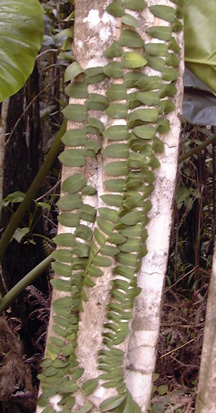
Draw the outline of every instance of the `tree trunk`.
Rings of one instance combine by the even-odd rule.
[[[216,304],[215,300],[216,292],[216,244],[214,245],[213,264],[212,273],[209,287],[209,291],[207,304],[205,324],[203,346],[202,350],[201,363],[199,374],[198,393],[196,401],[196,413],[214,413],[216,404]]]
[[[157,109],[165,100],[153,102],[153,97],[167,98],[171,94],[161,90],[171,79],[161,83],[160,65],[165,63],[164,58],[155,59],[154,43],[158,34],[153,39],[145,30],[151,26],[169,26],[167,12],[173,12],[171,8],[165,9],[166,21],[157,17],[157,10],[145,8],[139,11],[130,10],[145,4],[141,2],[127,1],[125,15],[118,2],[78,0],[75,4],[76,17],[75,22],[74,55],[81,67],[73,66],[71,77],[75,77],[73,90],[68,89],[70,104],[87,105],[88,116],[83,115],[85,106],[68,106],[64,114],[69,120],[68,129],[76,130],[82,127],[85,120],[88,143],[81,132],[67,132],[62,141],[67,145],[77,149],[77,135],[83,141],[78,148],[88,148],[84,160],[67,160],[67,148],[60,157],[64,165],[62,172],[62,196],[59,203],[61,210],[55,257],[57,261],[53,267],[57,271],[52,300],[53,304],[48,332],[46,356],[41,377],[42,385],[37,413],[43,411],[43,406],[48,405],[58,412],[62,406],[70,412],[85,406],[86,411],[96,412],[106,411],[119,406],[119,412],[146,412],[150,399],[159,330],[161,297],[167,262],[177,162],[180,125],[179,117],[183,92],[182,74],[183,70],[183,45],[182,34],[174,34],[178,40],[168,46],[180,51],[179,75],[177,82],[177,92],[174,99],[176,109],[165,115],[169,110],[160,110],[159,119]],[[133,94],[128,98],[133,101],[126,106],[125,84],[128,93],[157,90],[156,94],[138,95],[144,102],[137,102]],[[71,316],[80,329],[60,329],[62,320]],[[73,193],[76,198],[75,215],[69,215],[66,202]],[[153,81],[152,85],[137,87],[137,81],[143,74],[159,78],[147,78]],[[58,357],[68,363],[63,379],[56,367]],[[56,375],[57,392],[49,393],[49,373]],[[88,93],[76,98],[75,88],[86,83]],[[148,5],[164,5],[175,7],[170,1],[148,0]],[[149,45],[148,63],[143,59],[142,39]],[[155,122],[159,122],[156,137],[149,138]],[[82,376],[77,381],[75,377],[77,364],[83,369]],[[114,52],[107,51],[104,57],[103,52],[114,42]],[[137,296],[132,319],[131,302]],[[71,386],[70,397],[66,398],[64,390]],[[70,219],[79,219],[78,227],[71,223]],[[146,112],[142,110],[150,107],[148,119],[144,119]],[[179,65],[176,56],[169,54],[175,61],[174,66]],[[165,50],[156,53],[168,56],[165,43]],[[67,279],[72,268],[70,289]],[[139,129],[135,127],[148,125],[151,129]],[[71,349],[70,362],[67,355],[69,343]],[[111,397],[109,408],[103,402]],[[129,80],[129,76],[136,76],[136,82]],[[127,334],[127,323],[129,319],[130,335]],[[118,137],[115,132],[121,129],[122,136]],[[134,111],[135,107],[141,107],[141,113]],[[167,125],[165,117],[169,120],[171,131]],[[104,123],[96,126],[96,119]],[[111,62],[114,53],[115,67]],[[98,155],[92,158],[91,150]],[[105,11],[110,4],[110,14]],[[66,247],[66,257],[61,250]],[[108,104],[101,96],[108,97]],[[87,69],[97,67],[93,72]],[[81,276],[82,287],[78,285]],[[124,353],[123,363],[119,362]],[[97,189],[96,196],[92,187]],[[119,41],[123,47],[123,56]],[[77,118],[73,111],[77,111]]]

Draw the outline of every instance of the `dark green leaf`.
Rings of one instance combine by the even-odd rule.
[[[101,134],[104,129],[104,125],[99,119],[95,118],[88,118],[87,121],[86,129],[87,133],[89,133],[88,130],[90,127],[99,130],[97,131]]]
[[[178,71],[175,69],[171,67],[167,67],[162,74],[162,79],[168,81],[176,81],[178,79],[179,75]]]
[[[62,190],[71,194],[75,193],[79,191],[85,186],[87,182],[86,180],[81,173],[76,173],[64,180],[62,187]]]
[[[86,413],[90,412],[93,406],[93,405],[92,403],[88,401],[83,407],[77,410],[77,413]]]
[[[126,25],[131,26],[136,28],[140,27],[140,23],[139,22],[136,18],[129,14],[125,13],[122,19],[122,23],[124,23]]]
[[[169,41],[171,38],[171,28],[167,26],[153,26],[146,29],[146,32],[153,37],[162,40]]]
[[[148,43],[146,44],[145,45],[145,50],[150,54],[154,56],[166,56],[168,52],[168,46],[164,43]]]
[[[154,127],[146,125],[142,125],[144,126],[139,126],[135,127],[133,131],[135,134],[137,136],[142,139],[152,139],[155,135],[156,131]]]
[[[125,179],[110,179],[105,181],[104,184],[106,188],[107,189],[113,192],[122,192],[124,191],[126,182]]]
[[[159,113],[162,114],[166,114],[170,113],[175,110],[175,104],[170,100],[164,99],[166,100],[161,100],[159,106]]]
[[[85,145],[87,141],[86,133],[86,129],[84,128],[82,129],[71,129],[66,132],[63,136],[61,140],[65,145],[74,147],[79,146],[85,146]]]
[[[144,46],[144,42],[142,38],[138,33],[133,30],[123,30],[121,34],[120,40],[120,44],[123,46],[129,47],[132,48],[139,48]]]
[[[158,119],[158,109],[138,109],[130,113],[128,117],[130,121],[133,120],[140,120],[146,122],[156,122]]]
[[[105,75],[109,77],[115,78],[117,79],[122,77],[124,73],[122,67],[121,63],[116,61],[112,61],[114,62],[109,63],[104,67],[103,71]]]
[[[53,264],[52,262],[52,267],[55,272],[59,275],[66,277],[70,277],[71,275],[71,266],[69,265],[58,262],[54,262]]]
[[[118,221],[119,214],[116,210],[109,208],[102,207],[98,209],[98,210],[100,217],[104,219],[112,222],[115,223]]]
[[[161,19],[170,22],[174,22],[175,18],[175,8],[170,7],[168,6],[160,5],[156,5],[154,6],[150,6],[149,8],[151,12],[152,12],[155,17],[159,17]]]
[[[88,268],[88,272],[90,276],[94,277],[98,277],[103,275],[103,274],[102,270],[92,265],[91,264]]]
[[[64,233],[66,234],[58,234],[54,239],[54,241],[57,245],[62,246],[73,247],[75,244],[74,236],[73,235],[69,233]]]
[[[139,89],[147,91],[158,89],[160,89],[161,85],[162,82],[160,77],[158,76],[151,76],[143,75],[136,83],[136,85]]]
[[[70,211],[76,209],[81,208],[82,204],[81,200],[81,196],[78,194],[69,194],[61,197],[57,203],[57,206],[61,209],[66,211]]]
[[[87,98],[88,95],[87,86],[84,82],[79,82],[77,83],[70,84],[65,88],[65,92],[67,96],[75,98],[81,98],[79,99],[86,98]]]
[[[166,63],[168,66],[172,66],[175,67],[179,66],[180,61],[178,57],[173,53],[169,53],[166,59]]]
[[[98,255],[98,256],[95,257],[93,261],[93,265],[100,267],[107,267],[111,265],[112,263],[111,259],[107,258],[108,257],[103,257]]]
[[[128,150],[128,145],[126,144],[112,144],[108,146],[104,149],[104,154],[108,156],[108,157],[117,158],[127,158],[129,153]]]
[[[110,140],[127,140],[128,138],[128,133],[127,126],[123,125],[116,125],[110,127],[104,131],[104,136],[108,138]]]
[[[69,166],[78,167],[84,166],[86,162],[85,157],[84,158],[85,153],[83,149],[68,149],[64,151],[59,155],[59,160],[65,165]]]
[[[125,0],[124,3],[124,7],[127,9],[137,11],[141,11],[145,9],[147,5],[145,1],[143,0]]]
[[[111,103],[105,111],[106,115],[112,118],[117,119],[126,119],[127,115],[127,110],[126,106],[122,104],[112,103]]]
[[[151,106],[157,106],[159,103],[159,94],[158,92],[154,92],[148,91],[146,92],[136,92],[136,98],[141,102],[146,105]]]
[[[103,54],[104,54],[105,57],[109,58],[120,57],[122,53],[122,48],[119,42],[118,41],[114,41],[111,45],[111,46],[106,49]]]
[[[122,62],[125,68],[130,68],[134,69],[139,68],[144,66],[148,63],[147,61],[141,54],[133,52],[126,52],[123,54],[122,61]]]
[[[81,67],[77,62],[74,62],[71,64],[66,68],[64,78],[65,78],[65,82],[71,81],[77,76],[82,73],[83,73],[83,69]]]
[[[71,121],[78,122],[82,122],[86,120],[87,118],[87,109],[84,105],[76,104],[71,104],[67,105],[63,111],[62,111],[66,119]]]
[[[94,378],[96,379],[91,379],[86,381],[82,386],[82,389],[85,395],[87,396],[93,393],[96,389],[98,385],[98,378]]]
[[[70,381],[65,381],[64,383],[59,386],[59,389],[60,393],[71,393],[76,391],[77,389],[78,391],[78,387],[77,384],[72,380],[68,380]]]
[[[121,404],[125,399],[126,395],[122,396],[118,396],[112,397],[106,400],[100,404],[100,408],[102,412],[106,412],[112,410],[121,405]]]
[[[121,0],[115,0],[106,8],[106,12],[114,16],[115,17],[120,17],[122,16],[124,12],[123,5]]]
[[[105,164],[104,170],[106,173],[112,176],[118,176],[127,175],[128,170],[127,163],[126,161],[113,161],[115,162],[111,162],[106,165]]]
[[[161,72],[163,72],[165,68],[165,59],[158,57],[147,55],[146,58],[150,67],[155,70]]]
[[[106,94],[109,100],[113,101],[116,100],[123,100],[127,98],[127,90],[124,84],[114,84],[107,90]]]
[[[120,207],[122,203],[122,196],[120,195],[106,194],[108,195],[104,195],[100,196],[100,197],[104,203],[106,203],[108,205],[113,206]]]

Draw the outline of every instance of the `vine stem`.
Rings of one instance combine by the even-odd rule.
[[[5,252],[10,241],[13,235],[19,224],[29,207],[32,201],[37,193],[49,170],[59,151],[61,143],[61,138],[66,130],[66,121],[64,120],[62,125],[57,135],[53,145],[50,150],[43,164],[33,182],[27,192],[23,201],[19,206],[17,210],[12,218],[1,239],[0,244],[0,262],[2,262]]]
[[[216,141],[216,134],[206,139],[205,142],[202,143],[198,145],[194,148],[179,156],[178,161],[178,163],[180,163],[187,159],[195,154],[199,153],[206,147],[210,144]]]
[[[52,254],[51,254],[47,257],[35,267],[25,276],[0,300],[0,316],[3,312],[14,299],[29,285],[42,273],[43,273],[53,260]]]

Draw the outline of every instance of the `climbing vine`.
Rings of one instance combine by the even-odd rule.
[[[53,288],[67,294],[53,302],[53,334],[47,346],[46,356],[42,362],[42,372],[39,377],[42,383],[42,393],[39,398],[38,403],[44,413],[59,411],[71,412],[81,394],[84,403],[76,412],[83,413],[98,410],[88,398],[97,388],[100,379],[104,388],[115,388],[118,395],[103,401],[100,406],[100,411],[141,412],[140,407],[135,403],[126,387],[124,376],[124,352],[121,346],[130,334],[130,323],[133,317],[133,305],[135,297],[140,293],[136,276],[140,269],[142,258],[148,253],[146,248],[148,213],[152,207],[150,196],[154,188],[155,175],[153,171],[161,165],[156,155],[162,152],[164,145],[159,135],[170,131],[170,126],[167,115],[175,109],[173,98],[177,91],[175,82],[178,78],[179,48],[174,34],[182,29],[182,10],[178,0],[173,0],[173,7],[158,5],[149,7],[149,11],[155,17],[164,21],[164,26],[152,26],[146,29],[150,41],[145,44],[139,32],[140,23],[136,16],[148,7],[144,0],[113,0],[105,10],[121,22],[121,33],[103,53],[108,60],[107,66],[93,67],[83,70],[76,61],[67,68],[65,75],[66,82],[73,81],[66,88],[66,94],[72,99],[79,99],[79,103],[70,103],[63,111],[66,119],[73,122],[73,129],[67,130],[61,141],[67,146],[58,158],[64,165],[75,168],[73,174],[64,180],[62,187],[63,194],[58,202],[60,213],[58,219],[63,226],[70,227],[70,232],[60,233],[55,238],[57,248],[53,255],[55,259],[52,267],[58,276],[52,280]],[[98,277],[105,277],[109,268],[113,268],[110,283],[110,298],[103,327],[103,344],[98,353],[98,370],[102,372],[97,377],[83,382],[79,380],[84,372],[76,356],[77,336],[81,314],[85,307],[84,303],[88,301],[88,290],[94,287]],[[88,158],[96,159],[103,156],[104,168],[103,195],[100,196],[102,206],[96,210],[89,200],[96,196],[98,188],[85,178],[85,169]],[[106,94],[89,93],[89,85],[99,84],[108,78]],[[51,399],[58,395],[58,411],[52,407]],[[156,75],[148,75],[147,67],[156,70]],[[102,115],[106,115],[109,121],[108,126],[104,126]],[[92,113],[100,113],[100,120],[92,115]]]

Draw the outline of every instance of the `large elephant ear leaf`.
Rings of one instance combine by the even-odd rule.
[[[188,68],[200,79],[206,84],[216,93],[216,42],[215,44],[216,32],[215,18],[216,12],[216,2],[209,0],[205,1],[189,0],[184,0],[184,20],[185,42],[185,61]]]
[[[0,101],[1,101],[17,92],[25,83],[27,79],[30,75],[34,67],[36,57],[42,43],[44,26],[43,19],[43,10],[39,0],[0,0]]]

